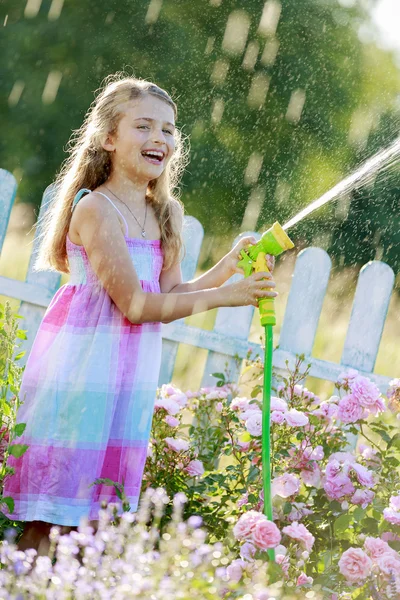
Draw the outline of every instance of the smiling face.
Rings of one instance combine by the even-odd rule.
[[[112,152],[113,168],[120,169],[128,175],[138,181],[149,181],[160,176],[172,156],[175,146],[174,131],[175,125],[174,112],[172,107],[162,100],[148,94],[142,99],[128,102],[122,106],[123,115],[118,125],[117,134],[109,137],[103,147]],[[161,159],[143,155],[150,150],[156,150],[163,153]]]

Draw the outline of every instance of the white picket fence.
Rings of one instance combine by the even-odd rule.
[[[331,262],[327,253],[320,248],[310,247],[299,253],[296,263],[286,309],[281,330],[278,348],[274,350],[273,364],[277,370],[285,369],[286,359],[292,367],[298,354],[303,353],[311,365],[310,376],[334,382],[345,367],[352,367],[369,376],[385,393],[390,378],[373,373],[394,282],[394,273],[388,265],[379,261],[373,261],[365,265],[360,272],[340,365],[314,358],[311,353],[330,274]],[[179,344],[183,343],[208,350],[208,355],[202,379],[202,386],[215,384],[212,373],[224,371],[227,363],[233,379],[237,381],[239,372],[235,355],[244,359],[250,347],[262,356],[260,345],[248,341],[254,306],[218,309],[214,329],[210,331],[186,325],[183,318],[163,326],[163,353],[159,384],[171,381]],[[23,327],[29,333],[24,348],[28,353],[47,306],[60,285],[60,275],[49,272],[32,272],[32,258],[25,282],[0,276],[0,294],[22,300],[19,311],[24,318]],[[184,237],[186,249],[186,256],[182,264],[183,277],[186,282],[194,277],[203,238],[203,228],[199,221],[192,217],[185,217]],[[15,179],[8,171],[0,169],[0,252],[3,244],[17,187]],[[45,190],[39,218],[51,197],[52,185]],[[241,277],[236,273],[227,284]],[[36,236],[33,248],[38,244]]]

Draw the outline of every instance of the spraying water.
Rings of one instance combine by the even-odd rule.
[[[324,205],[331,200],[349,192],[356,184],[365,182],[373,177],[381,169],[389,166],[395,162],[400,158],[400,138],[398,138],[387,148],[380,151],[364,163],[359,169],[339,183],[330,190],[309,205],[281,227],[286,230],[295,225],[305,217]]]

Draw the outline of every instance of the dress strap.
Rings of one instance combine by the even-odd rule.
[[[112,205],[120,215],[125,223],[126,231],[126,237],[128,237],[128,225],[126,220],[124,216],[121,212],[115,205],[108,196],[101,192],[97,191],[92,193],[97,193],[103,195]]]
[[[77,204],[81,198],[85,193],[91,193],[91,190],[90,190],[86,188],[82,188],[82,189],[78,191],[78,192],[75,196],[71,207],[71,211],[72,213],[74,209]]]

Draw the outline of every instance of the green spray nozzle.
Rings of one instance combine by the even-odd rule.
[[[293,248],[294,244],[287,235],[279,223],[275,222],[272,227],[265,232],[257,243],[246,250],[241,251],[242,259],[238,262],[237,266],[243,269],[245,277],[251,276],[252,272],[267,271],[269,270],[266,262],[265,255],[268,254],[275,256],[279,255],[286,250]],[[276,321],[273,298],[262,298],[259,302],[260,319],[262,325],[275,325]]]

